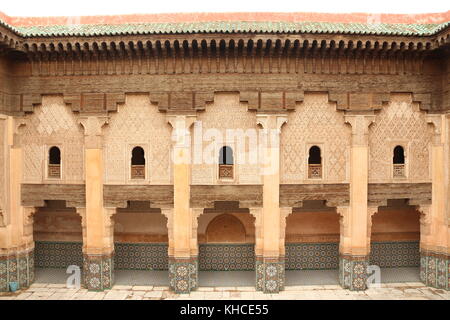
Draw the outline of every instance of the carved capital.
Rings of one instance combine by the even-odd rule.
[[[260,124],[263,129],[270,130],[276,130],[277,134],[281,133],[281,128],[286,122],[287,124],[287,114],[285,113],[257,113],[256,117],[257,123],[259,126]]]
[[[167,222],[168,236],[169,255],[173,255],[173,249],[174,251],[173,244],[173,208],[161,208],[161,213],[167,218]]]
[[[291,207],[281,207],[280,210],[280,220],[281,218],[280,225],[280,241],[282,241],[284,243],[286,231],[286,220],[289,215],[292,214],[293,208]]]
[[[347,206],[338,206],[337,208],[336,206],[336,211],[339,216],[340,230],[341,237],[342,236],[346,236],[345,237],[349,236],[348,224],[349,212],[349,207]]]
[[[25,226],[28,225],[32,225],[34,220],[34,216],[37,210],[35,207],[23,207],[23,219],[24,219],[23,223]]]
[[[445,130],[443,130],[443,126],[445,125],[445,115],[437,114],[428,114],[427,117],[427,123],[431,124],[433,127],[433,145],[438,146],[442,145],[443,144],[445,140],[445,135],[444,137]]]
[[[85,148],[90,149],[100,149],[102,146],[102,137],[103,135],[102,130],[103,126],[108,123],[109,118],[105,116],[86,116],[84,117],[80,117],[78,121],[82,125],[84,129],[85,141]]]
[[[367,209],[367,230],[368,246],[370,246],[371,231],[372,225],[372,218],[375,213],[378,212],[378,206],[369,206]]]
[[[77,213],[81,218],[81,225],[83,229],[83,231],[86,226],[86,208],[82,207],[77,207],[75,208]]]
[[[373,113],[367,113],[363,114],[345,114],[345,123],[351,124],[352,132],[352,146],[368,146],[368,139],[369,127],[373,122],[374,124],[375,116]]]
[[[167,122],[172,126],[172,137],[171,137],[175,151],[174,152],[173,159],[175,163],[190,163],[190,154],[182,149],[189,149],[191,145],[191,141],[190,128],[196,120],[196,114],[168,114],[166,117]]]
[[[430,205],[421,205],[417,207],[417,209],[420,213],[420,234],[425,236],[430,235],[431,221],[431,214],[432,206]]]
[[[6,144],[11,147],[20,147],[20,141],[19,128],[26,125],[28,121],[25,117],[16,117],[0,114],[0,121],[5,123],[1,126],[5,129],[5,132]]]

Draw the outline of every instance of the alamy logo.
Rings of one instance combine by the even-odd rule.
[[[66,282],[66,287],[70,289],[79,289],[81,285],[81,270],[79,266],[74,265],[70,265],[67,269],[66,272],[67,274],[71,274],[68,278]]]
[[[381,270],[379,266],[375,265],[369,265],[367,268],[367,275],[368,273],[367,282],[367,287],[370,288],[380,288],[381,286]]]

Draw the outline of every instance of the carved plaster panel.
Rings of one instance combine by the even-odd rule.
[[[145,152],[146,166],[146,178],[137,183],[164,184],[170,184],[171,180],[171,127],[167,122],[164,114],[159,112],[157,106],[151,104],[148,95],[127,95],[125,103],[118,106],[118,111],[111,114],[109,125],[105,127],[104,132],[105,183],[116,184],[136,183],[130,179],[131,151],[133,146],[142,146]]]
[[[392,181],[393,148],[397,145],[403,145],[405,152],[405,162],[408,174],[406,181],[422,182],[430,180],[430,144],[432,140],[431,128],[427,123],[426,113],[419,110],[418,103],[413,103],[410,94],[392,94],[390,103],[382,109],[375,119],[375,121],[369,129],[369,146],[370,150],[369,159],[369,182],[383,182]]]
[[[343,113],[336,111],[336,104],[329,102],[327,94],[319,93],[309,93],[305,95],[304,103],[298,105],[295,111],[289,114],[287,122],[282,128],[281,139],[281,183],[307,183],[307,179],[308,145],[320,145],[324,147],[321,151],[322,163],[324,171],[323,180],[331,182],[343,182],[347,180],[349,152],[351,140],[351,131],[349,126],[345,124]]]
[[[61,152],[61,162],[62,174],[60,179],[61,183],[78,183],[84,181],[84,173],[83,169],[84,163],[83,154],[84,135],[82,127],[78,124],[78,118],[64,102],[62,96],[51,95],[43,97],[41,106],[35,108],[33,113],[25,116],[24,121],[25,126],[20,126],[18,130],[23,150],[23,183],[43,183],[47,180],[46,173],[46,166],[48,158],[48,149],[54,145],[60,146]]]
[[[215,93],[214,102],[207,107],[205,112],[198,114],[196,126],[194,126],[192,144],[192,157],[193,161],[192,170],[192,184],[211,184],[222,183],[218,178],[218,158],[220,148],[225,145],[232,147],[233,151],[235,177],[231,183],[236,184],[260,184],[261,182],[257,161],[249,158],[251,147],[255,146],[246,135],[248,128],[256,134],[256,113],[248,111],[244,103],[239,102],[239,93]],[[245,140],[240,140],[235,136],[243,136]],[[201,123],[201,132],[196,130]],[[237,141],[245,141],[242,144]],[[205,138],[198,137],[199,134]]]

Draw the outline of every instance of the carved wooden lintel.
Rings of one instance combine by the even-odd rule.
[[[165,112],[189,111],[193,112],[200,111],[204,111],[207,103],[214,101],[214,91],[171,91],[169,92],[150,92],[150,99],[151,103],[158,105],[158,110]]]
[[[304,98],[304,91],[291,91],[279,90],[277,91],[240,91],[240,101],[248,104],[248,110],[256,111],[261,112],[269,112],[276,111],[274,112],[287,111],[294,110],[297,103],[303,102]]]

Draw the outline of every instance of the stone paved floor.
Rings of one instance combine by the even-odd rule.
[[[255,271],[199,271],[199,284],[203,287],[247,287],[254,286],[255,282]],[[122,285],[168,286],[168,271],[127,270],[115,270],[115,285]],[[338,285],[338,270],[286,270],[286,285],[292,286],[305,285]],[[419,268],[381,268],[381,283],[387,283],[414,282],[420,282],[419,275]],[[64,269],[43,269],[37,268],[35,275],[35,283],[43,283],[64,284],[68,276]]]
[[[337,285],[286,286],[285,291],[278,294],[267,294],[256,292],[254,287],[201,287],[189,294],[175,294],[169,291],[167,286],[145,286],[115,285],[112,289],[101,292],[90,292],[85,289],[67,289],[64,284],[35,283],[25,290],[21,290],[14,293],[0,293],[0,300],[117,300],[170,300],[174,299],[189,300],[238,300],[243,299],[248,300],[259,299],[264,300],[269,299],[298,300],[375,300],[450,300],[450,293],[447,291],[426,287],[422,283],[416,282],[381,284],[381,288],[371,288],[363,292],[354,292],[343,289]]]

